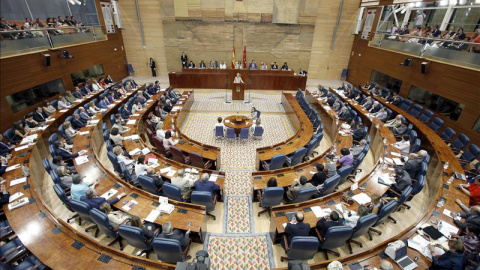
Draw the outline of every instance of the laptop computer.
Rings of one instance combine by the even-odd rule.
[[[410,259],[407,255],[407,247],[406,245],[396,251],[395,256],[395,262],[399,265],[401,269],[406,270],[411,270],[415,269],[418,265]]]

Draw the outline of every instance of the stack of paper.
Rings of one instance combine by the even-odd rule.
[[[128,137],[131,138],[129,139],[136,140],[140,139],[140,136],[137,134],[134,134]]]
[[[14,150],[18,152],[19,151],[20,151],[29,147],[29,145],[23,145],[25,146],[18,147],[14,149]]]
[[[167,174],[167,177],[173,177],[176,173],[176,171],[171,169]]]
[[[136,113],[134,114],[132,114],[131,117],[137,117],[141,115]]]
[[[14,202],[8,204],[8,208],[10,211],[14,209],[18,208],[29,203],[29,199],[27,197],[23,197],[23,198]]]
[[[138,155],[143,152],[142,151],[142,150],[138,148],[136,148],[134,149],[130,151],[129,150],[129,155],[131,156]],[[125,138],[127,138],[126,136]]]
[[[145,219],[145,221],[149,222],[154,223],[155,221],[161,213],[160,211],[156,210],[152,210],[149,214]]]
[[[99,119],[95,119],[97,120],[90,120],[90,124],[98,124],[99,123]]]
[[[59,112],[67,112],[69,110],[67,109],[62,109],[64,110],[59,110]]]
[[[160,169],[160,172],[161,174],[166,173],[171,171],[171,168],[169,167],[164,168]]]
[[[181,109],[183,107],[179,106],[174,106],[171,111],[171,112],[175,112]]]
[[[23,183],[27,181],[27,177],[21,177],[23,178],[15,179],[10,181],[10,186],[12,186]]]
[[[328,215],[332,212],[330,208],[327,208],[323,209],[319,206],[314,206],[312,207],[311,208],[312,212],[314,213],[317,218],[319,218],[324,217]]]
[[[112,188],[105,193],[100,196],[101,197],[105,198],[107,200],[117,193],[119,192],[114,188]]]
[[[135,206],[139,203],[138,202],[132,199],[133,200],[131,200],[122,207],[122,209],[128,212],[130,210]]]
[[[444,221],[440,221],[438,224],[438,229],[445,237],[450,238],[450,237],[452,234],[454,235],[458,233],[459,231],[459,229],[453,225],[452,225],[449,223]]]
[[[149,148],[145,148],[140,151],[143,153],[141,154],[146,155],[151,152]]]
[[[45,120],[47,121],[45,122],[51,122],[57,120],[54,118],[49,118]]]
[[[393,158],[393,162],[394,161],[396,165],[403,165],[403,162],[398,158]]]
[[[211,174],[209,180],[210,181],[216,182],[215,181],[217,180],[218,176],[218,174]]]
[[[83,155],[81,156],[80,156],[76,158],[75,157],[75,162],[77,165],[81,165],[87,163],[88,161],[88,157]]]
[[[391,155],[398,157],[401,157],[401,154],[397,152],[393,152],[392,150]]]
[[[10,166],[5,169],[5,172],[11,171],[21,167],[21,165],[19,164],[14,165]]]
[[[78,134],[83,136],[86,135],[87,135],[91,132],[89,131],[82,131],[78,132]]]
[[[136,119],[130,119],[132,120],[128,120],[126,124],[129,125],[135,125],[136,121]]]
[[[371,202],[371,198],[365,193],[362,193],[352,196],[352,199],[356,201],[359,204],[366,204]]]
[[[157,209],[159,212],[168,214],[172,213],[175,208],[176,207],[172,204],[166,203],[161,203],[157,208]]]

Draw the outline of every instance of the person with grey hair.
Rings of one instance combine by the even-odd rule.
[[[72,199],[79,200],[83,196],[85,196],[90,184],[83,181],[83,177],[78,174],[73,176],[73,183],[71,186],[71,195]],[[98,179],[91,184],[91,187],[93,190],[98,183]]]
[[[327,265],[327,270],[342,270],[344,269],[342,265],[339,261],[332,261],[331,263]]]
[[[411,178],[415,178],[416,175],[421,166],[421,160],[419,160],[417,154],[413,153],[411,153],[408,155],[408,159],[404,164],[402,168],[404,171],[408,173]]]
[[[86,124],[80,120],[80,115],[76,113],[74,114],[73,115],[73,119],[71,120],[71,124],[73,128],[77,130],[86,126]]]
[[[421,162],[426,161],[426,160],[428,156],[428,152],[425,150],[420,150],[417,152],[417,156],[419,157],[417,157]]]
[[[75,174],[71,173],[67,166],[59,166],[55,171],[59,178],[62,186],[65,190],[65,188],[69,188],[72,186],[73,182],[73,176],[74,178]]]
[[[91,188],[86,191],[86,192],[85,196],[80,197],[80,201],[82,201],[88,204],[91,209],[95,208],[99,209],[102,204],[107,203],[110,205],[112,205],[116,203],[122,198],[126,196],[127,195],[123,192],[118,195],[112,199],[111,200],[107,200],[104,198],[97,195],[95,190]]]
[[[379,264],[380,270],[393,270],[394,268],[392,264],[388,261],[384,259],[383,258],[380,262],[380,266]]]
[[[364,148],[367,143],[365,139],[362,139],[359,143],[359,144],[350,149],[350,151],[352,154],[355,159],[361,152],[362,152]]]
[[[211,193],[212,195],[216,194],[213,192],[221,190],[220,189],[220,187],[212,181],[209,181],[209,177],[210,178],[208,173],[203,173],[201,177],[201,180],[195,182],[195,190],[198,191],[207,191]]]
[[[184,178],[184,171],[185,170],[181,169],[177,172],[177,176],[172,178],[171,181],[172,184],[180,188],[182,197],[185,199],[189,197],[193,186],[194,186],[194,182],[192,180]]]
[[[120,114],[116,114],[115,117],[115,122],[113,126],[112,125],[112,129],[117,127],[119,134],[124,134],[131,130],[130,129],[130,128],[125,126],[122,122],[122,119]]]
[[[178,240],[183,248],[187,246],[190,240],[189,236],[190,232],[190,230],[188,230],[184,235],[180,230],[174,229],[173,230],[173,225],[169,220],[162,225],[162,233],[158,235],[159,238],[163,238],[172,239]]]

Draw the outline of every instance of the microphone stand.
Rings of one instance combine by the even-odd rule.
[[[228,91],[227,93],[228,89],[227,87],[228,85],[228,79],[225,79],[225,102],[223,103],[227,104],[231,104],[233,102],[229,101],[228,100]]]
[[[251,81],[249,78],[248,81],[249,89],[248,100],[246,100],[245,99],[244,104],[251,104]]]

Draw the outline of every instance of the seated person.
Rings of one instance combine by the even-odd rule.
[[[147,173],[147,166],[145,163],[145,157],[144,155],[140,155],[137,159],[137,161],[135,164],[135,169],[134,167],[135,174],[137,177],[141,175],[146,175]]]
[[[173,229],[173,225],[169,220],[162,225],[162,233],[157,236],[160,238],[175,239],[179,241],[181,246],[182,246],[182,249],[186,247],[189,243],[190,242],[189,233],[190,235],[190,230],[189,230],[184,234],[179,230]]]
[[[71,103],[66,100],[64,96],[63,96],[59,99],[58,106],[59,110],[71,108],[73,105]]]
[[[251,127],[250,130],[252,133],[253,134],[255,130],[256,127],[259,126],[257,127],[262,127],[263,129],[263,126],[261,124],[261,120],[262,119],[258,118]]]
[[[408,129],[407,124],[402,122],[398,127],[395,127],[392,129],[392,133],[397,136],[402,135],[406,133]]]
[[[172,178],[171,181],[172,184],[180,188],[182,197],[186,199],[190,197],[190,193],[194,185],[194,183],[192,180],[184,178],[184,171],[185,170],[181,169],[177,172],[177,176]]]
[[[126,165],[127,169],[129,172],[133,172],[134,166],[134,160],[126,157],[124,151],[121,146],[117,146],[113,147],[112,151],[117,157],[117,159],[119,163],[122,162]]]
[[[399,150],[402,156],[405,156],[409,154],[410,149],[410,145],[409,136],[407,135],[403,135],[402,138],[402,140],[393,144],[393,146]]]
[[[79,112],[80,119],[84,124],[88,124],[90,122],[88,121],[92,119],[92,118],[83,107],[78,108]]]
[[[220,126],[220,128],[221,126],[224,132],[225,132],[226,129],[224,123],[223,125],[223,121],[222,117],[218,117],[217,120],[217,124],[216,122],[214,130],[216,130],[216,127]]]
[[[49,116],[47,115],[49,114],[44,113],[42,108],[41,107],[37,107],[35,111],[34,113],[33,111],[33,120],[34,120],[39,123],[44,123]]]
[[[171,102],[169,98],[168,100],[167,98],[165,106],[163,108],[164,111],[168,113],[170,113],[173,107]]]
[[[50,163],[51,169],[54,171],[56,171],[57,168],[62,166],[66,166],[71,172],[75,172],[76,173],[75,167],[73,166],[68,166],[68,165],[64,160],[63,162],[62,157],[58,156],[54,156],[51,160]]]
[[[146,176],[150,177],[154,182],[157,188],[158,189],[162,187],[164,182],[164,180],[160,173],[156,173],[153,167],[147,167],[147,171]]]
[[[381,103],[380,105],[378,101],[374,101],[373,104],[369,110],[369,112],[373,114],[374,113],[376,113],[382,108]]]
[[[402,100],[400,96],[396,95],[391,102],[392,105],[396,106],[400,106],[400,105],[402,102]]]
[[[428,269],[435,270],[464,270],[465,264],[466,266],[467,259],[464,253],[465,249],[463,243],[457,240],[449,240],[448,245],[449,249],[441,256],[432,256],[432,266]],[[434,254],[434,246],[430,245],[429,244],[429,248],[432,254]],[[438,244],[437,247],[443,248]]]
[[[213,195],[215,195],[215,192],[220,190],[220,188],[218,185],[211,181],[209,181],[209,174],[207,173],[203,173],[200,181],[196,181],[194,186],[196,191],[207,191],[211,193]]]
[[[62,186],[65,189],[69,188],[72,186],[73,182],[73,177],[77,174],[72,173],[68,168],[67,166],[60,166],[55,171],[59,178]]]
[[[142,233],[145,238],[149,241],[154,240],[152,239],[156,236],[155,233],[155,224],[150,223],[146,221],[144,222],[142,222],[140,218],[136,215],[132,215],[130,218],[130,226],[140,228],[142,229]]]
[[[289,223],[286,225],[285,230],[285,236],[286,234],[288,244],[291,245],[292,241],[292,239],[296,236],[309,236],[310,230],[310,224],[308,223],[304,223],[304,213],[300,211],[298,211]],[[285,250],[286,248],[286,243],[284,242],[284,238],[282,238],[281,245]]]
[[[72,122],[66,121],[63,124],[64,131],[66,136],[67,136],[67,139],[71,144],[77,135],[79,133],[74,129],[72,128],[71,123]]]
[[[13,124],[14,137],[13,135],[13,141],[20,141],[31,133],[29,128],[24,126],[25,125],[21,122],[23,121],[18,121]]]
[[[126,103],[123,107],[123,109],[121,111],[121,115],[123,118],[124,119],[128,119],[132,114],[130,110],[129,111],[128,106]]]
[[[403,170],[408,173],[411,178],[415,178],[416,175],[421,166],[421,161],[415,153],[411,153],[409,154],[408,155],[408,159],[404,164],[402,167]]]
[[[342,147],[341,152],[342,157],[337,161],[339,165],[339,167],[343,167],[345,166],[352,165],[354,160],[353,155],[348,148],[343,148]]]
[[[315,164],[317,171],[313,176],[310,182],[314,186],[322,186],[327,178],[327,174],[325,172],[324,165],[319,163]]]
[[[385,194],[389,196],[387,197],[398,197],[402,193],[404,189],[412,185],[412,182],[410,176],[401,168],[396,167],[398,168],[395,168],[395,177],[394,179],[395,183],[391,185],[389,189]]]
[[[468,259],[474,261],[477,256],[480,252],[480,227],[478,227],[472,224],[468,224],[465,229],[465,234],[461,236],[452,236],[452,239],[456,239],[460,241],[464,245],[465,249],[465,254],[467,258]]]
[[[362,107],[368,110],[372,107],[373,103],[374,103],[371,97],[369,95],[367,98],[362,101]]]
[[[112,211],[110,204],[105,202],[99,208],[99,210],[103,212],[108,216],[108,220],[111,226],[115,228],[120,225],[125,223],[125,222],[129,220],[129,216],[125,215],[123,212],[119,211]]]
[[[77,130],[82,128],[86,126],[86,124],[85,123],[81,121],[79,114],[75,113],[73,116],[75,117],[71,120],[71,124],[73,128]]]
[[[112,127],[112,129],[117,127],[119,134],[124,134],[131,130],[131,129],[123,124],[123,120],[120,114],[116,114],[115,117],[115,123]]]
[[[55,108],[49,101],[46,100],[42,103],[44,103],[44,106],[42,108],[44,113],[45,113],[50,116],[50,115],[54,114],[57,110]]]
[[[335,155],[331,154],[327,154],[326,157],[326,161],[325,166],[327,170],[327,177],[331,177],[337,174],[337,168],[335,159]]]
[[[176,144],[176,143],[172,138],[172,132],[169,130],[165,132],[165,138],[163,140],[163,145],[166,151],[169,152],[170,148]]]
[[[63,158],[62,159],[62,160],[68,162],[69,166],[73,166],[73,162],[72,159],[78,157],[79,155],[79,153],[73,153],[69,150],[67,150],[66,145],[65,143],[59,140],[54,143],[55,151],[56,151],[55,154]]]
[[[166,133],[165,132],[163,129],[164,125],[163,122],[159,122],[156,127],[156,136],[163,142]]]
[[[251,110],[251,114],[249,118],[249,119],[253,119],[254,121],[258,119],[259,118],[259,114],[260,114],[258,110],[254,107],[252,107]]]
[[[308,182],[307,178],[305,176],[301,176],[300,179],[301,180],[295,179],[294,178],[294,183],[289,187],[286,193],[289,200],[294,200],[300,191],[307,188],[313,187],[313,185],[312,184]]]
[[[11,143],[3,141],[3,136],[4,135],[0,134],[0,156],[5,156],[12,153],[12,152],[15,147],[11,145]]]
[[[335,212],[337,211],[332,211],[329,216],[329,218],[324,217],[317,221],[316,227],[318,230],[321,236],[324,238],[327,232],[330,227],[341,226],[344,224],[344,219],[340,217],[339,213]]]
[[[148,115],[148,118],[152,124],[151,128],[154,129],[156,129],[156,125],[163,120],[159,119],[161,118],[157,116],[152,112],[151,111]]]
[[[373,114],[373,118],[374,117],[378,119],[383,122],[385,122],[387,120],[388,114],[385,107],[382,108],[377,112]]]
[[[352,119],[352,116],[350,112],[346,106],[343,106],[340,110],[338,114],[339,119],[343,121],[349,121],[347,120]]]
[[[76,99],[70,91],[66,91],[65,95],[65,99],[69,102],[72,103],[76,101]]]
[[[94,101],[91,101],[89,104],[88,112],[90,115],[94,115],[98,113],[99,111],[100,113],[100,108],[99,108],[95,105]]]
[[[332,106],[332,109],[337,112],[339,111],[342,106],[341,105],[339,100],[335,100]]]
[[[385,126],[388,127],[395,128],[401,125],[404,120],[403,116],[400,114],[398,114],[395,118],[390,120],[385,123]]]
[[[110,134],[109,139],[115,144],[113,145],[123,146],[123,141],[126,139],[121,135],[119,134],[119,130],[116,128],[112,128],[110,132]]]
[[[99,209],[102,204],[103,206],[103,203],[107,203],[110,205],[112,205],[119,201],[119,200],[127,195],[123,192],[121,193],[117,196],[110,200],[106,200],[105,198],[101,197],[96,194],[95,190],[91,188],[87,190],[86,195],[81,197],[80,200],[88,204],[92,210],[94,208]]]
[[[28,128],[34,128],[38,126],[39,124],[38,122],[33,119],[33,113],[30,113],[25,116],[25,123]]]
[[[356,129],[354,130],[352,134],[354,142],[355,141],[359,141],[363,139],[367,136],[367,133],[362,125],[358,125]]]
[[[135,114],[141,111],[143,110],[141,109],[143,109],[141,105],[140,105],[138,100],[135,100],[133,103],[131,112],[133,113],[131,114]]]
[[[281,68],[281,70],[288,70],[289,69],[288,66],[287,62],[284,62],[284,63]]]
[[[10,194],[9,193],[6,189],[5,185],[3,184],[1,184],[0,187],[0,207],[2,207],[7,204],[9,203]],[[3,180],[0,176],[0,181]],[[0,174],[1,176],[1,172]]]
[[[465,194],[469,196],[470,202],[470,206],[475,206],[480,205],[480,176],[476,176],[474,182],[473,182],[469,184],[461,184],[456,187]]]
[[[73,176],[73,178],[71,187],[71,191],[70,189],[72,199],[79,200],[80,200],[81,197],[86,195],[87,190],[90,188],[95,189],[95,188],[98,183],[98,179],[96,180],[91,184],[90,185],[84,181],[83,182],[83,177],[77,174]]]
[[[8,159],[6,157],[2,156],[0,156],[0,177],[5,173],[6,169],[8,166]]]
[[[350,151],[354,158],[355,160],[358,157],[363,150],[364,148],[367,143],[365,139],[363,139],[359,141],[359,143],[352,148],[351,147]]]
[[[368,214],[369,214],[369,210],[368,207],[362,204],[361,203],[358,207],[356,212],[355,212],[347,210],[346,211],[345,215],[344,213],[345,225],[349,226],[354,227],[356,226],[359,218]]]

